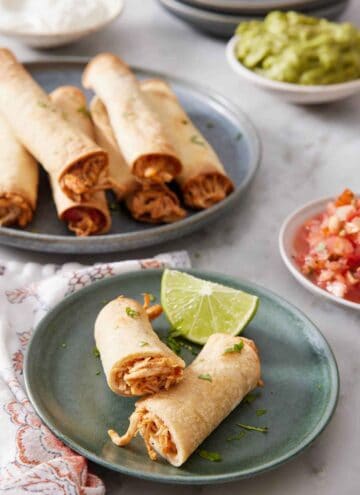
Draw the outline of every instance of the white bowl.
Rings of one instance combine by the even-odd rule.
[[[294,277],[307,289],[315,294],[347,307],[360,310],[360,304],[335,296],[316,285],[303,274],[294,260],[294,239],[300,227],[308,220],[320,213],[324,211],[328,202],[333,201],[334,197],[328,197],[309,202],[286,218],[280,230],[279,237],[279,247],[281,256],[286,266]]]
[[[17,30],[7,30],[0,27],[0,34],[6,36],[10,37],[31,47],[38,48],[52,48],[69,44],[82,38],[92,33],[100,30],[112,22],[121,14],[124,7],[124,0],[114,0],[108,3],[111,5],[108,18],[91,26],[82,28],[78,28],[71,31],[67,30],[56,32],[29,32]]]
[[[235,56],[235,47],[240,38],[239,36],[234,36],[229,41],[226,48],[226,56],[229,64],[235,73],[246,79],[260,88],[289,102],[303,104],[320,104],[340,100],[351,96],[360,92],[360,79],[343,83],[327,85],[302,85],[277,81],[264,77],[245,67]]]

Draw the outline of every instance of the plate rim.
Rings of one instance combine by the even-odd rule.
[[[223,2],[219,3],[211,0],[207,3],[203,0],[197,1],[193,3],[189,0],[185,0],[185,3],[197,8],[204,9],[212,9],[212,10],[224,8],[224,12],[232,14],[236,12],[240,14],[247,15],[253,13],[260,15],[271,10],[284,9],[305,9],[311,10],[329,5],[335,1],[333,0],[327,1],[327,3],[323,0],[320,4],[318,0],[295,0],[291,5],[287,5],[287,0],[277,0],[277,4],[273,5],[266,5],[266,0],[263,0],[265,3],[255,4],[249,0],[246,2],[243,1],[237,8],[233,3]],[[235,10],[235,8],[244,10]]]
[[[180,19],[182,15],[188,18],[183,17],[184,21],[194,25],[200,21],[208,22],[212,25],[220,23],[227,27],[246,21],[257,20],[261,20],[265,17],[263,13],[237,13],[237,14],[226,12],[222,13],[214,9],[208,10],[199,6],[190,5],[189,3],[184,3],[178,0],[157,0],[174,15],[178,15]],[[317,17],[322,16],[337,15],[347,8],[349,0],[339,0],[339,2],[328,5],[320,6],[305,14]]]
[[[182,234],[186,235],[200,227],[210,218],[215,218],[228,209],[238,201],[251,183],[259,168],[262,157],[262,149],[260,136],[255,126],[247,115],[236,103],[209,87],[168,73],[137,66],[130,66],[135,71],[149,73],[154,77],[165,78],[199,94],[226,109],[227,115],[231,114],[241,125],[249,137],[250,149],[249,165],[243,181],[229,196],[209,209],[200,211],[175,223],[149,227],[148,229],[139,231],[92,236],[85,238],[71,236],[36,233],[5,227],[0,227],[0,244],[8,245],[20,248],[45,252],[68,253],[75,248],[79,248],[83,254],[125,251],[131,248],[141,248],[161,243],[176,238],[180,225]],[[24,66],[74,64],[87,64],[91,57],[77,56],[62,56],[60,57],[47,57],[36,61],[33,57],[25,58],[23,62]],[[19,245],[20,241],[26,244]],[[105,249],[99,249],[105,245]]]
[[[281,226],[278,237],[278,244],[281,257],[283,262],[288,270],[298,283],[314,294],[322,297],[344,307],[350,308],[355,310],[360,311],[360,303],[337,297],[316,285],[303,275],[292,259],[291,253],[289,253],[286,247],[286,241],[288,234],[288,229],[297,222],[296,218],[307,210],[309,210],[309,216],[314,216],[317,210],[321,214],[328,202],[333,201],[335,196],[333,195],[324,197],[308,202],[291,212],[285,219]]]
[[[65,297],[44,316],[37,325],[33,332],[25,355],[23,372],[26,393],[35,411],[47,427],[66,445],[86,458],[113,471],[141,479],[163,483],[187,485],[191,484],[202,485],[223,483],[253,477],[271,470],[288,462],[302,453],[305,449],[309,447],[324,430],[331,420],[336,410],[339,398],[340,382],[339,371],[335,355],[330,345],[321,331],[301,310],[278,294],[258,284],[241,277],[234,277],[214,271],[206,271],[195,269],[181,269],[181,271],[202,277],[213,277],[221,279],[221,283],[238,284],[247,284],[264,293],[276,302],[280,304],[301,319],[306,321],[322,341],[322,348],[325,352],[326,360],[331,377],[331,386],[325,411],[314,429],[294,448],[274,461],[265,463],[258,469],[249,469],[242,473],[240,469],[229,474],[215,475],[169,475],[139,472],[135,469],[109,462],[80,446],[51,423],[51,419],[37,403],[32,390],[29,368],[31,359],[31,349],[34,344],[37,335],[51,318],[54,311],[58,311],[84,294],[109,283],[112,280],[127,277],[139,277],[145,272],[136,270],[106,278],[92,283],[85,287]],[[160,276],[164,269],[146,269],[147,276]]]

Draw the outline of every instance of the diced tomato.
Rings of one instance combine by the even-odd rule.
[[[346,189],[336,200],[328,203],[324,212],[305,222],[299,230],[294,242],[295,256],[296,261],[304,274],[320,287],[338,297],[343,297],[360,303],[360,198],[356,198],[352,191]]]

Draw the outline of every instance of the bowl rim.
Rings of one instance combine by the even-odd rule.
[[[235,49],[236,43],[240,40],[240,36],[235,34],[228,42],[226,46],[226,56],[229,64],[236,73],[262,86],[273,90],[277,90],[283,92],[299,93],[304,94],[317,94],[341,92],[345,90],[353,90],[358,89],[360,92],[360,78],[340,83],[325,85],[304,85],[279,81],[264,77],[249,69],[236,58],[235,53]]]
[[[125,6],[125,0],[113,0],[114,4],[113,10],[108,17],[99,23],[90,25],[81,29],[68,30],[60,31],[44,31],[38,32],[9,29],[3,28],[0,25],[0,34],[5,36],[14,37],[25,37],[44,38],[66,36],[80,36],[86,33],[97,31],[115,20],[122,12]]]
[[[316,285],[305,276],[301,272],[292,259],[291,253],[288,252],[285,241],[287,238],[289,228],[297,223],[297,217],[309,209],[309,218],[322,211],[328,202],[334,200],[334,195],[313,200],[298,208],[287,216],[281,226],[278,237],[278,244],[281,257],[285,265],[297,281],[307,289],[314,293],[341,305],[360,311],[360,304],[343,298],[337,297]],[[297,225],[300,227],[301,223]]]

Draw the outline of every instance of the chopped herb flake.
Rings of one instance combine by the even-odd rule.
[[[38,101],[38,106],[40,106],[42,108],[46,108],[48,107],[47,103],[40,101]]]
[[[110,202],[112,203],[109,203],[109,207],[110,211],[119,211],[120,207],[118,203],[114,202]]]
[[[258,396],[259,395],[257,395],[253,393],[250,393],[246,395],[242,401],[243,403],[250,404],[256,400]]]
[[[170,335],[167,336],[166,341],[166,342],[168,346],[175,354],[180,355],[182,347],[180,343],[175,337],[170,334]]]
[[[239,440],[243,438],[246,434],[246,432],[244,431],[240,431],[239,433],[235,435],[229,436],[226,440],[230,442],[231,441]]]
[[[242,133],[238,133],[236,136],[236,140],[240,140],[242,137]]]
[[[181,352],[183,348],[189,351],[192,355],[197,356],[198,352],[194,347],[180,339],[179,336],[180,335],[178,331],[173,329],[169,331],[168,335],[166,338],[166,342],[169,348],[178,355],[181,355]]]
[[[100,353],[98,349],[96,348],[98,347],[94,347],[92,352],[93,352],[94,357],[99,358],[100,358]]]
[[[63,348],[67,348],[67,344],[66,343],[62,343],[61,346]]]
[[[96,374],[98,376],[102,373],[99,371],[97,371]]]
[[[228,347],[230,348],[225,349],[224,354],[233,353],[240,353],[244,345],[243,341],[241,340],[240,342],[233,345],[233,347]]]
[[[88,118],[90,118],[90,111],[89,113],[88,109],[84,106],[77,108],[77,112],[82,114],[83,115]]]
[[[139,343],[140,347],[148,346],[150,344],[148,342],[142,341]]]
[[[218,462],[222,460],[222,458],[220,454],[216,452],[210,452],[203,449],[199,451],[199,456],[203,458],[212,462]]]
[[[137,318],[139,316],[139,312],[135,310],[130,307],[126,307],[126,313],[129,317],[133,318]]]
[[[267,412],[267,410],[265,409],[257,409],[256,411],[256,415],[260,417],[261,416],[265,415]]]
[[[204,141],[197,135],[193,135],[192,137],[191,135],[190,141],[194,144],[196,144],[204,147],[206,146]]]
[[[259,432],[263,433],[267,433],[268,431],[268,427],[258,427],[244,424],[240,423],[237,423],[237,427],[238,426],[246,430]]]
[[[214,127],[214,123],[211,122],[207,122],[206,127],[210,129]]]
[[[211,382],[212,382],[212,378],[210,374],[206,373],[208,374],[202,374],[198,375],[198,378],[204,380]]]

